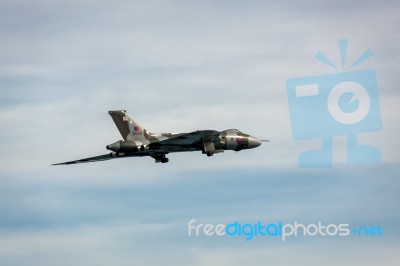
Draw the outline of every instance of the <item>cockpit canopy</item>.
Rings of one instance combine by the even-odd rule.
[[[239,130],[235,129],[230,129],[222,131],[228,135],[240,135],[242,134]]]
[[[248,136],[248,135],[243,133],[240,131],[236,129],[228,129],[226,130],[225,130],[221,133],[224,133],[221,135],[226,136]]]

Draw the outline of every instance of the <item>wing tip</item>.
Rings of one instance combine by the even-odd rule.
[[[84,163],[92,162],[103,161],[115,158],[119,158],[117,157],[113,157],[110,152],[109,154],[106,154],[93,157],[87,158],[71,161],[70,161],[59,163],[52,164],[49,166],[65,165],[77,164]]]
[[[51,164],[50,166],[66,165],[74,164],[77,162],[62,162],[64,163],[59,163]]]

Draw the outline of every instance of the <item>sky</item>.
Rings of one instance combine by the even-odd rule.
[[[8,0],[0,2],[0,230],[0,265],[134,265],[264,265],[268,263],[276,265],[397,265],[400,258],[400,215],[399,114],[398,110],[400,77],[397,72],[400,58],[399,5],[396,1],[161,1],[91,1]],[[358,134],[358,142],[375,146],[381,151],[382,161],[371,164],[348,164],[346,160],[346,136],[333,137],[333,166],[329,168],[299,168],[298,159],[301,152],[321,147],[321,139],[298,141],[293,139],[286,83],[291,78],[325,75],[371,69],[376,72],[382,130]],[[168,164],[155,164],[153,158],[131,158],[95,163],[54,167],[49,164],[83,158],[107,153],[105,146],[121,138],[107,111],[126,109],[132,118],[151,132],[188,132],[204,129],[222,130],[234,128],[269,141],[256,149],[237,152],[227,151],[209,158],[199,152],[170,154]],[[188,237],[188,222],[194,218],[199,223],[263,222],[345,223],[357,226],[380,226],[384,228],[384,236],[314,237],[293,237],[284,242],[277,238],[259,237],[247,241],[242,237]],[[348,46],[345,66],[342,70],[338,39],[348,39]],[[318,50],[340,67],[334,69],[314,59]],[[353,69],[348,68],[368,48],[374,55]]]

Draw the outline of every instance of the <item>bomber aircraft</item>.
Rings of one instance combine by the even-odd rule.
[[[220,153],[229,150],[239,151],[245,149],[250,149],[260,146],[262,141],[268,140],[260,140],[255,137],[243,133],[235,129],[230,129],[219,132],[214,130],[200,130],[189,133],[151,133],[142,127],[130,118],[125,110],[116,110],[108,112],[116,125],[123,139],[115,142],[105,147],[112,152],[107,154],[83,159],[53,164],[54,165],[68,165],[73,164],[108,160],[117,158],[134,157],[150,156],[155,159],[155,163],[166,163],[170,160],[166,156],[168,153],[179,152],[200,151],[208,156],[212,156],[215,153]]]

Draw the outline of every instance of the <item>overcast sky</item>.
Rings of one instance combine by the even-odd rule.
[[[0,265],[249,265],[378,265],[397,265],[400,258],[399,231],[400,215],[399,146],[399,85],[400,36],[398,28],[400,7],[396,1],[91,1],[16,0],[0,2],[0,229]],[[373,56],[352,70],[374,69],[377,75],[382,131],[359,134],[359,142],[373,145],[381,151],[382,163],[357,165],[345,164],[345,137],[334,138],[334,165],[328,169],[300,169],[297,164],[299,153],[320,146],[320,140],[293,141],[285,83],[289,78],[337,73],[344,70],[331,68],[314,59],[319,50],[336,64],[341,65],[338,39],[349,39],[345,70],[367,49],[372,49]],[[271,142],[253,150],[221,153],[209,158],[199,153],[171,154],[169,164],[155,164],[153,158],[134,158],[71,166],[49,167],[53,163],[106,154],[105,146],[121,138],[107,110],[126,109],[134,119],[151,132],[188,132],[200,129],[221,130],[235,128]],[[385,231],[384,237],[300,238],[285,242],[263,238],[246,241],[242,238],[191,238],[187,236],[187,222],[193,218],[204,223],[254,222],[261,221],[348,223],[358,225],[381,225]]]

